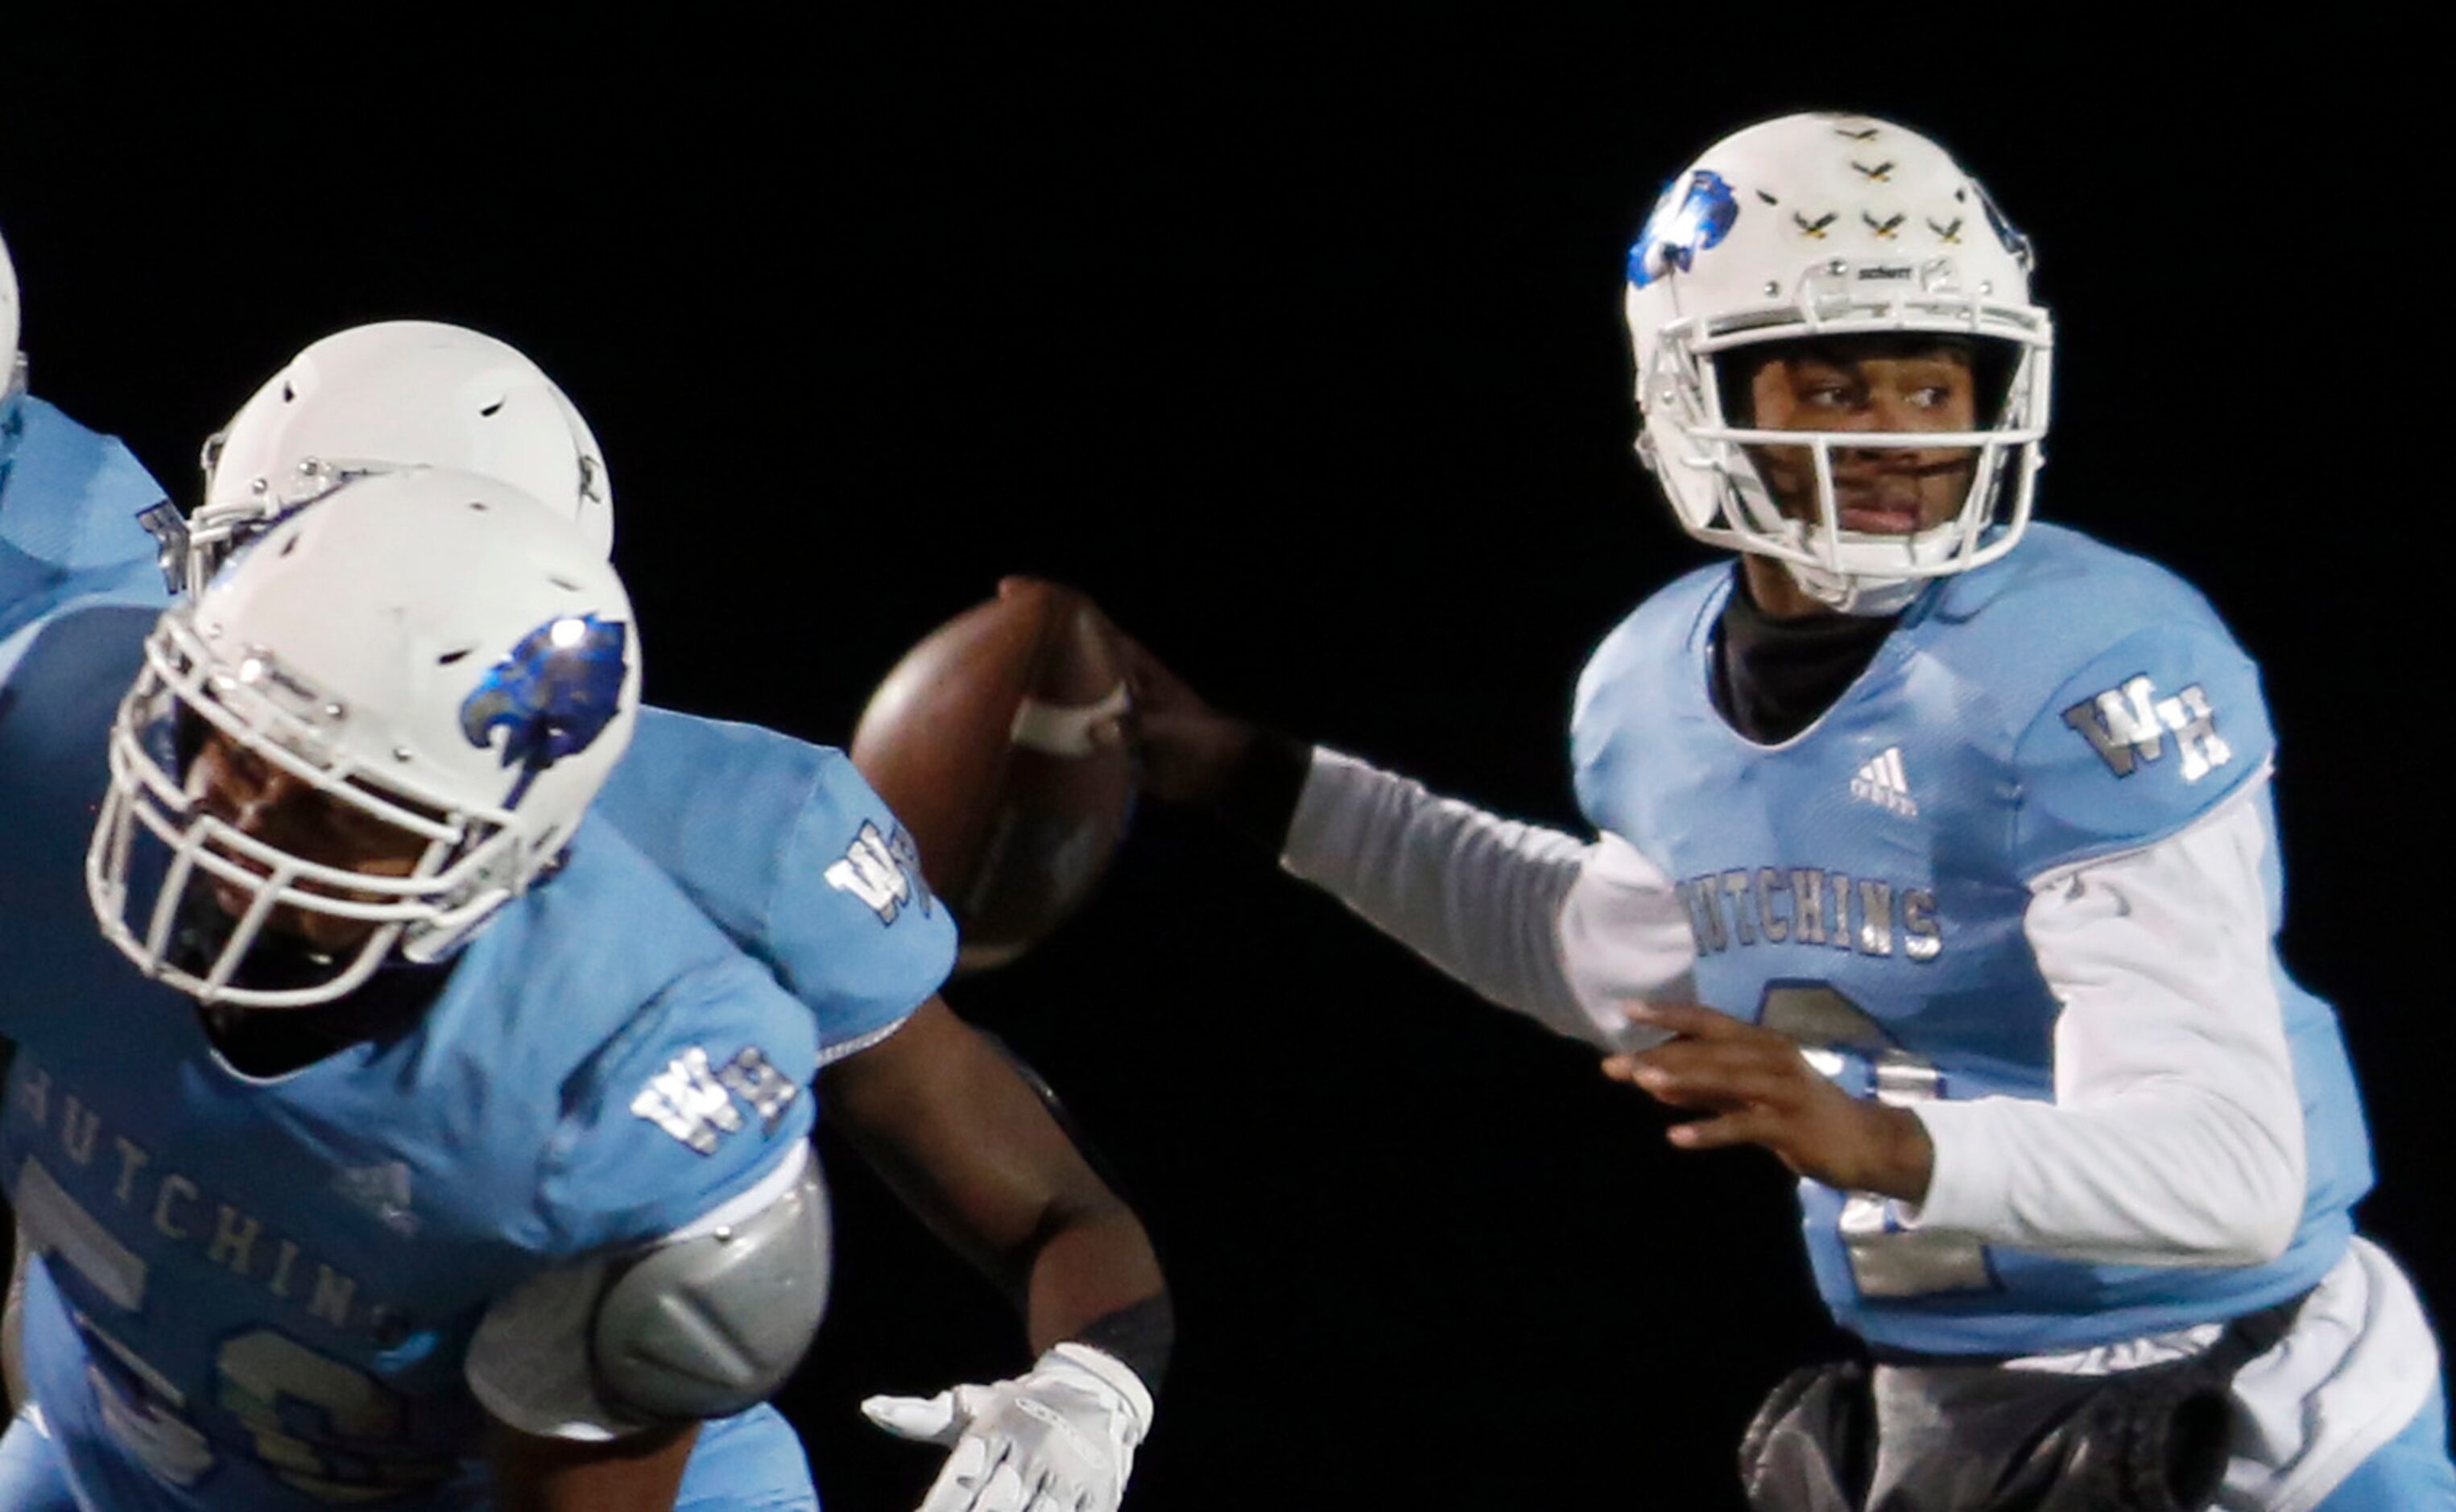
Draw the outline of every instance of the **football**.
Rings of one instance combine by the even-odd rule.
[[[1012,961],[1054,928],[1091,894],[1123,837],[1135,791],[1130,758],[1122,743],[1095,744],[1094,728],[1123,716],[1129,704],[1122,661],[1104,629],[1105,620],[1080,592],[1039,580],[1009,579],[998,596],[957,616],[916,644],[880,683],[858,722],[849,756],[913,838],[927,885],[952,909],[963,937],[956,969],[973,971]]]

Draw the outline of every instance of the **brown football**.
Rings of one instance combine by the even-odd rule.
[[[850,747],[851,760],[912,835],[928,885],[953,909],[962,935],[958,970],[975,970],[1011,961],[1049,932],[1089,896],[1121,841],[1134,793],[1131,762],[1122,745],[1094,746],[1091,728],[1124,712],[1128,699],[1122,664],[1103,629],[1102,618],[1082,594],[1052,582],[1011,580],[1002,594],[947,622],[912,647],[886,676],[861,715]]]

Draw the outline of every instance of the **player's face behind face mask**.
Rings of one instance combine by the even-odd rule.
[[[1969,433],[1980,425],[1982,381],[1967,344],[1913,337],[1785,343],[1751,354],[1731,390],[1747,409],[1739,423],[1758,429],[1838,433]],[[1959,513],[1974,482],[1978,454],[1969,447],[1834,446],[1829,452],[1836,515],[1842,530],[1850,534],[1905,537],[1944,524]],[[1815,448],[1751,444],[1747,451],[1784,517],[1821,526]]]
[[[430,848],[429,840],[336,800],[230,740],[217,730],[207,730],[187,764],[183,786],[198,809],[247,837],[314,864],[370,877],[405,878],[414,874]],[[378,929],[377,922],[279,904],[265,916],[267,943],[284,942],[329,956],[360,947]],[[214,907],[233,922],[244,916],[256,900],[249,890],[228,880],[205,875]],[[343,903],[381,904],[380,894],[327,888],[329,894]],[[260,861],[234,848],[227,857],[259,878],[272,874]]]

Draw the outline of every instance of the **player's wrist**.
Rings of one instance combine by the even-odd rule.
[[[1220,782],[1207,805],[1233,828],[1275,857],[1283,851],[1312,764],[1313,745],[1269,727],[1238,721],[1237,747],[1222,762]]]
[[[1124,1436],[1129,1445],[1137,1444],[1148,1435],[1156,1405],[1152,1389],[1131,1364],[1106,1351],[1074,1339],[1053,1345],[1036,1362],[1035,1375],[1066,1384],[1097,1400],[1124,1423]]]
[[[1860,1101],[1853,1110],[1859,1136],[1852,1143],[1857,1154],[1853,1169],[1833,1184],[1849,1190],[1872,1193],[1916,1204],[1924,1200],[1933,1174],[1934,1151],[1923,1122],[1912,1112],[1874,1101]]]
[[[1133,1375],[1138,1388],[1151,1397],[1162,1389],[1175,1339],[1173,1301],[1164,1289],[1087,1323],[1054,1348],[1074,1348],[1097,1353],[1101,1358],[1116,1361]]]

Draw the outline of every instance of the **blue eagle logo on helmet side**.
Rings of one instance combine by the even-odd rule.
[[[523,773],[507,803],[515,802],[536,773],[590,746],[617,716],[626,670],[627,625],[591,616],[561,616],[536,628],[484,676],[460,707],[462,732],[475,747],[491,746],[497,727],[508,730],[501,747],[501,765],[522,766]]]
[[[1684,188],[1678,179],[1668,186],[1628,253],[1627,282],[1641,287],[1674,270],[1688,271],[1696,254],[1721,243],[1739,215],[1739,205],[1729,186],[1716,172],[1700,169],[1689,175]]]

